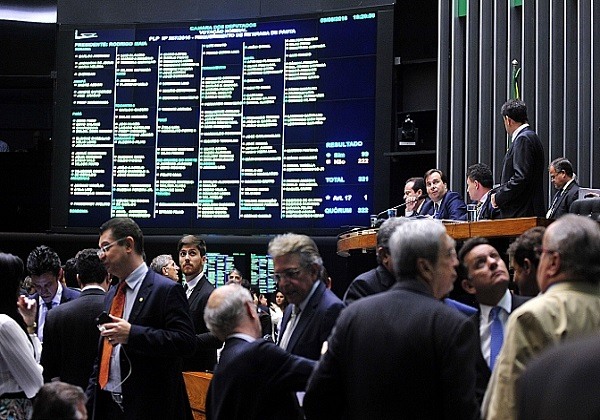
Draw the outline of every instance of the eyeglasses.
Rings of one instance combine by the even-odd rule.
[[[546,253],[550,254],[557,253],[559,252],[557,250],[547,249],[539,246],[534,248],[534,252],[537,258],[540,259],[542,255],[542,254]]]
[[[100,247],[98,251],[97,252],[98,257],[100,257],[106,253],[109,249],[117,243],[127,238],[125,237],[118,239],[106,245]]]
[[[299,278],[300,274],[303,270],[302,266],[297,268],[293,268],[287,269],[279,273],[274,272],[273,277],[276,282],[278,282],[282,279],[287,279],[294,280]]]

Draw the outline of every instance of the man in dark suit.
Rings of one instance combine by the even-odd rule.
[[[438,169],[431,169],[425,173],[424,178],[428,195],[430,200],[425,202],[420,213],[422,215],[431,215],[434,219],[455,220],[467,220],[467,212],[466,205],[462,197],[456,192],[448,190],[447,179],[444,173]]]
[[[572,165],[570,161],[563,157],[559,157],[551,162],[549,166],[549,172],[551,183],[557,191],[553,198],[550,206],[546,214],[546,218],[551,219],[556,219],[569,212],[570,207],[573,202],[578,199],[579,193],[579,186],[574,178],[574,173]]]
[[[217,289],[211,294],[204,312],[204,317],[210,330],[225,343],[206,397],[207,419],[292,419],[298,405],[292,392],[303,390],[315,364],[312,360],[292,355],[274,344],[272,341],[262,339],[262,329],[256,307],[248,290],[237,284],[228,284]]]
[[[518,419],[526,420],[545,419],[591,420],[600,418],[600,400],[598,396],[600,391],[600,334],[566,343],[562,343],[544,353],[537,359],[531,362],[517,382],[518,410]]]
[[[459,259],[465,270],[466,278],[461,280],[461,286],[466,292],[475,296],[480,310],[471,317],[480,333],[480,343],[476,367],[477,378],[476,389],[476,394],[479,404],[482,402],[496,357],[501,346],[501,340],[498,347],[494,348],[493,343],[493,322],[492,309],[497,307],[498,317],[504,331],[508,317],[513,310],[530,298],[512,295],[508,288],[510,277],[505,263],[496,249],[490,245],[487,239],[479,237],[468,239],[459,250]]]
[[[76,257],[76,278],[82,290],[80,297],[57,307],[48,313],[45,328],[45,338],[41,360],[41,364],[44,368],[44,381],[48,382],[55,379],[79,386],[83,389],[87,388],[98,349],[99,331],[95,321],[99,314],[103,311],[105,295],[111,279],[104,266],[98,257],[96,249],[84,249]]]
[[[185,235],[179,241],[177,246],[180,266],[185,282],[184,288],[188,302],[197,342],[196,351],[191,357],[184,359],[183,371],[212,371],[217,361],[216,350],[222,343],[210,334],[203,318],[204,309],[210,295],[215,289],[206,276],[204,270],[206,262],[206,242],[196,235]]]
[[[144,262],[143,235],[138,225],[130,218],[112,218],[100,227],[99,256],[109,273],[119,279],[119,285],[110,289],[105,300],[105,308],[113,322],[103,323],[99,353],[87,392],[89,397],[88,408],[97,418],[124,419],[183,419],[192,417],[181,369],[184,357],[192,354],[195,349],[194,331],[185,294],[181,285],[149,269]],[[122,316],[116,316],[112,313],[122,312]]]
[[[29,255],[27,259],[27,268],[32,280],[32,284],[36,291],[36,293],[29,297],[38,303],[30,308],[25,316],[28,327],[37,334],[42,343],[44,340],[44,327],[47,313],[53,308],[59,305],[77,298],[80,294],[80,292],[64,286],[61,281],[63,276],[63,272],[59,256],[52,249],[44,245],[35,248]]]
[[[313,240],[305,235],[289,234],[279,235],[272,239],[268,248],[269,253],[273,259],[274,273],[278,288],[285,296],[289,303],[283,315],[281,331],[278,338],[278,345],[293,354],[316,360],[320,357],[322,347],[330,333],[337,318],[344,305],[340,299],[320,281],[322,277],[323,263],[317,247]]]
[[[500,218],[526,217],[531,216],[543,217],[545,213],[543,179],[545,162],[543,146],[538,136],[528,123],[526,103],[512,98],[504,104],[501,111],[506,131],[511,138],[512,142],[504,158],[500,186],[491,198],[493,207],[500,209]]]
[[[475,395],[475,360],[477,349],[477,335],[473,324],[468,317],[439,301],[452,289],[458,264],[454,242],[440,222],[428,219],[418,219],[398,226],[390,241],[390,250],[398,283],[386,292],[363,298],[350,305],[342,312],[328,341],[328,349],[321,358],[309,381],[304,401],[304,407],[307,419],[354,419],[411,418],[438,419],[442,418],[473,419],[480,418]]]
[[[388,290],[396,281],[392,271],[392,262],[388,244],[390,238],[396,227],[409,220],[405,218],[389,218],[380,227],[377,233],[377,243],[376,256],[378,264],[377,267],[359,275],[351,283],[345,293],[343,300],[345,305],[347,305],[361,298]]]
[[[498,209],[494,209],[491,203],[490,193],[489,193],[493,186],[493,177],[491,169],[486,165],[482,163],[478,163],[467,167],[466,177],[467,191],[470,199],[476,202],[477,215],[476,220],[497,219],[500,213]]]
[[[427,198],[425,183],[423,177],[412,177],[407,180],[404,188],[405,212],[405,217],[420,215],[423,206]]]

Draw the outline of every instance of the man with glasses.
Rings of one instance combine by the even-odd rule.
[[[579,197],[579,186],[574,178],[574,174],[572,165],[570,161],[563,157],[559,157],[551,162],[549,166],[549,172],[551,183],[557,191],[553,198],[550,206],[546,214],[546,218],[551,219],[556,219],[568,213],[571,205]]]
[[[98,354],[87,392],[89,397],[88,408],[92,418],[109,419],[175,419],[186,419],[192,416],[181,371],[182,358],[192,354],[196,345],[193,327],[185,294],[181,286],[149,269],[144,260],[144,241],[142,231],[131,218],[117,217],[107,221],[100,227],[99,248],[98,256],[109,273],[119,279],[118,285],[110,289],[106,297],[104,309],[109,314],[111,321],[103,322],[100,327],[102,338],[99,345]]]
[[[179,258],[179,262],[185,281],[184,289],[188,300],[190,313],[194,326],[194,331],[196,335],[197,345],[196,351],[193,356],[184,360],[183,371],[192,371],[201,372],[213,370],[217,360],[217,349],[223,343],[210,334],[204,320],[204,312],[209,296],[216,288],[209,282],[205,272],[205,267],[207,260],[206,254],[207,250],[205,241],[196,235],[185,235],[179,241],[177,246]]]
[[[515,310],[509,317],[503,345],[494,368],[483,403],[482,412],[489,419],[516,419],[516,382],[531,361],[546,349],[560,343],[578,337],[594,334],[600,331],[600,257],[600,226],[595,222],[583,216],[567,214],[547,227],[542,240],[542,247],[538,248],[539,262],[537,273],[537,281],[542,294],[528,301]]]
[[[293,354],[315,360],[319,359],[323,345],[330,333],[340,312],[344,306],[341,300],[319,280],[322,276],[323,262],[315,243],[309,236],[289,233],[277,236],[269,242],[268,251],[273,259],[275,280],[277,284],[278,290],[282,291],[289,303],[283,315],[281,331],[278,340],[278,345]]]

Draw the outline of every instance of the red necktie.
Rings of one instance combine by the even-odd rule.
[[[110,363],[113,347],[111,344],[106,336],[103,341],[100,366],[99,379],[99,384],[102,390],[108,382],[109,377]],[[110,314],[117,317],[122,318],[125,304],[125,290],[126,282],[122,280],[118,287],[110,307]]]

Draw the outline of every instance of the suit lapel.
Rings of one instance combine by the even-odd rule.
[[[154,280],[152,270],[148,270],[147,274],[143,280],[137,295],[127,322],[132,323],[138,317],[148,298],[151,293]]]
[[[324,284],[319,280],[317,280],[319,283],[313,295],[304,309],[300,314],[300,318],[297,325],[293,332],[288,345],[287,348],[289,352],[293,349],[306,328],[310,323],[315,313],[315,309],[318,304],[321,300],[322,295],[326,289]]]

